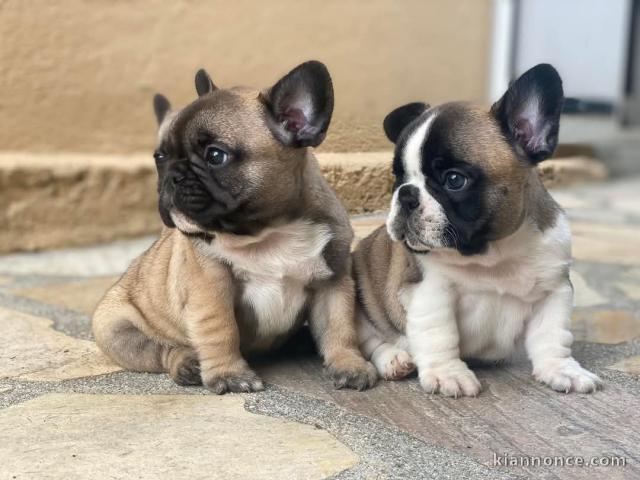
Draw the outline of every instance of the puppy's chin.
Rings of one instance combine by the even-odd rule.
[[[442,248],[442,241],[439,239],[432,241],[428,241],[417,234],[406,224],[408,223],[396,217],[388,220],[386,225],[388,234],[393,241],[402,242],[407,249],[415,253],[427,253],[434,249]]]
[[[407,249],[415,253],[427,253],[431,251],[434,247],[428,246],[424,244],[416,242],[415,240],[411,240],[408,238],[404,238],[404,244]]]
[[[205,230],[198,225],[194,221],[190,219],[185,215],[173,208],[170,212],[170,217],[176,228],[182,232],[188,234],[193,234],[206,233]]]

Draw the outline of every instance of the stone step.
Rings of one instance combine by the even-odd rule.
[[[616,116],[584,115],[565,115],[562,119],[562,126],[560,130],[560,142],[574,150],[578,147],[584,150],[590,150],[588,155],[602,160],[609,172],[611,177],[627,177],[640,174],[640,128],[636,126],[622,126]],[[557,156],[565,156],[561,152],[557,152]]]
[[[28,251],[68,246],[88,245],[123,238],[129,238],[157,232],[160,226],[157,210],[156,171],[149,154],[105,155],[73,153],[49,153],[0,152],[0,252]],[[357,214],[383,210],[388,207],[393,180],[390,167],[392,153],[386,152],[318,153],[319,162],[326,177],[352,214]],[[606,168],[597,161],[581,155],[569,158],[554,159],[541,163],[540,171],[546,183],[550,186],[605,179],[607,175]]]

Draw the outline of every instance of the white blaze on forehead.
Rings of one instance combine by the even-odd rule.
[[[403,162],[405,173],[405,177],[406,183],[413,183],[420,185],[424,185],[424,175],[422,171],[422,149],[430,130],[431,126],[437,115],[437,112],[433,112],[427,118],[422,121],[424,122],[412,132],[405,145],[403,156]]]

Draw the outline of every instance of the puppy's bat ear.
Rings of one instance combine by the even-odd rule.
[[[281,79],[272,87],[262,92],[259,97],[266,105],[269,115],[269,125],[275,137],[286,146],[298,147],[317,146],[324,140],[332,115],[334,103],[334,95],[331,77],[325,65],[317,61],[308,61],[295,68]]]
[[[492,106],[491,112],[498,121],[504,133],[512,143],[519,154],[535,164],[550,157],[553,153],[558,143],[559,124],[564,99],[562,81],[558,73],[554,67],[548,64],[539,64],[526,72],[511,84],[509,88],[502,98]]]
[[[201,97],[212,92],[217,89],[208,73],[204,69],[200,69],[196,74],[195,79],[195,85],[198,96]]]
[[[157,93],[153,98],[153,105],[154,111],[158,125],[160,125],[168,113],[171,109],[171,105],[168,99],[164,95]]]
[[[383,122],[383,128],[388,139],[395,144],[397,140],[404,128],[429,108],[429,105],[421,102],[414,102],[402,106],[395,109],[386,116]]]

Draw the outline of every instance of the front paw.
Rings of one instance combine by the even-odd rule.
[[[252,392],[264,390],[264,386],[262,380],[258,377],[256,373],[249,369],[236,373],[214,374],[203,375],[203,383],[206,388],[212,392],[219,395],[229,392],[234,392],[238,393],[245,392]]]
[[[547,385],[557,391],[568,393],[572,391],[583,393],[590,393],[594,392],[602,387],[602,382],[598,376],[581,367],[575,359],[571,358],[549,360],[534,368],[533,375],[536,380]]]
[[[359,355],[353,354],[351,355],[346,355],[327,364],[327,370],[329,374],[333,379],[334,385],[337,389],[350,388],[361,391],[372,387],[376,384],[378,376],[375,367]]]
[[[475,375],[462,360],[457,359],[434,367],[419,370],[419,380],[422,387],[429,393],[440,393],[443,395],[456,398],[463,396],[477,396],[481,389],[481,385]]]
[[[404,378],[415,370],[415,366],[409,353],[403,350],[393,346],[389,346],[380,351],[376,351],[372,357],[372,361],[376,368],[380,376],[386,380],[399,380]]]

